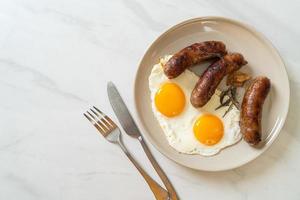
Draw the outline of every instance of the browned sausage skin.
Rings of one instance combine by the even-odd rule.
[[[205,60],[216,57],[220,57],[226,54],[226,49],[225,44],[219,41],[204,41],[206,42],[196,43],[191,45],[183,49],[177,53],[172,56],[167,63],[163,66],[165,75],[170,79],[175,78],[181,74],[184,70]]]
[[[244,65],[248,63],[247,62],[240,53],[231,53],[224,56],[224,57],[210,65],[204,72],[200,77],[195,87],[192,92],[190,102],[191,100],[192,105],[197,108],[200,107],[204,106],[210,99],[213,94],[214,94],[217,87],[222,80],[226,75],[235,71],[239,69]]]
[[[241,110],[240,123],[241,132],[243,135],[245,141],[252,145],[258,144],[261,140],[261,118],[263,106],[265,100],[270,90],[271,85],[270,81],[267,77],[259,76],[252,81],[245,93],[242,104]]]

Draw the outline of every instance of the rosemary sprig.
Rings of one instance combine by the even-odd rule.
[[[220,108],[225,106],[229,106],[227,110],[225,112],[223,116],[224,117],[233,107],[234,105],[239,111],[239,103],[236,99],[237,88],[233,86],[230,86],[229,88],[221,92],[220,97],[220,104],[215,110],[221,109]]]
[[[223,115],[222,117],[224,118],[227,113],[231,110],[232,110],[234,104],[231,103],[229,107]]]
[[[230,104],[231,100],[232,99],[229,99],[219,105],[215,110],[217,110],[221,108],[221,107],[228,106]]]

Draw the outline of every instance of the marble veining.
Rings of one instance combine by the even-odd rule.
[[[178,0],[170,1],[160,0],[148,1],[126,0],[107,1],[95,0],[80,1],[56,0],[1,0],[0,5],[0,89],[1,93],[0,104],[1,117],[0,126],[0,199],[15,200],[46,200],[50,199],[75,200],[98,199],[103,200],[128,199],[153,199],[151,192],[136,170],[118,148],[106,142],[83,117],[82,113],[91,105],[96,105],[115,119],[106,95],[106,84],[110,79],[117,85],[130,109],[134,110],[132,88],[137,65],[149,45],[165,30],[177,23],[190,18],[210,15],[234,18],[251,25],[268,37],[278,50],[285,61],[290,80],[291,94],[288,118],[280,135],[268,151],[256,160],[242,167],[229,171],[214,173],[195,171],[178,165],[164,157],[153,148],[153,153],[170,178],[182,199],[196,200],[200,198],[219,199],[299,199],[300,151],[299,121],[300,109],[299,53],[300,31],[299,20],[300,1],[292,0],[287,3],[279,0],[253,1],[238,1],[230,0],[210,1],[200,0],[182,1]],[[133,154],[150,174],[157,178],[136,141],[124,135],[125,143]]]

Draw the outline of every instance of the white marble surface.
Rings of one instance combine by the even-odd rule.
[[[11,200],[46,200],[51,199],[76,200],[97,199],[101,200],[130,199],[153,199],[150,191],[141,177],[119,149],[105,141],[83,117],[82,113],[91,105],[98,105],[108,114],[113,116],[106,94],[106,82],[111,79],[118,86],[130,109],[133,110],[133,82],[138,63],[149,45],[164,31],[174,24],[192,17],[214,15],[230,17],[252,25],[265,34],[278,49],[287,65],[291,86],[291,99],[288,119],[279,137],[269,150],[256,160],[238,169],[217,173],[198,172],[180,166],[168,160],[152,148],[155,156],[167,173],[183,200],[210,199],[300,199],[300,167],[299,105],[300,99],[300,58],[299,54],[300,34],[299,18],[300,0],[285,1],[261,1],[219,1],[193,0],[185,2],[179,0],[171,1],[143,1],[131,0],[125,1],[81,0],[0,0],[0,109],[1,113],[0,128],[0,199]],[[136,157],[150,173],[154,175],[139,145],[132,139],[125,136],[126,144]]]

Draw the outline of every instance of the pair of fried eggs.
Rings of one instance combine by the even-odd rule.
[[[162,129],[170,146],[172,146],[177,152],[188,154],[197,154],[205,156],[211,156],[216,154],[226,147],[230,146],[240,141],[241,137],[239,122],[240,111],[234,107],[223,117],[224,114],[228,108],[228,106],[224,106],[217,110],[216,109],[220,104],[220,92],[218,89],[206,105],[200,108],[194,108],[189,100],[193,89],[199,77],[189,70],[185,70],[181,75],[173,79],[168,79],[163,72],[163,66],[172,56],[166,56],[159,61],[159,63],[153,66],[149,79],[149,86],[151,93],[151,100],[152,110]]]

